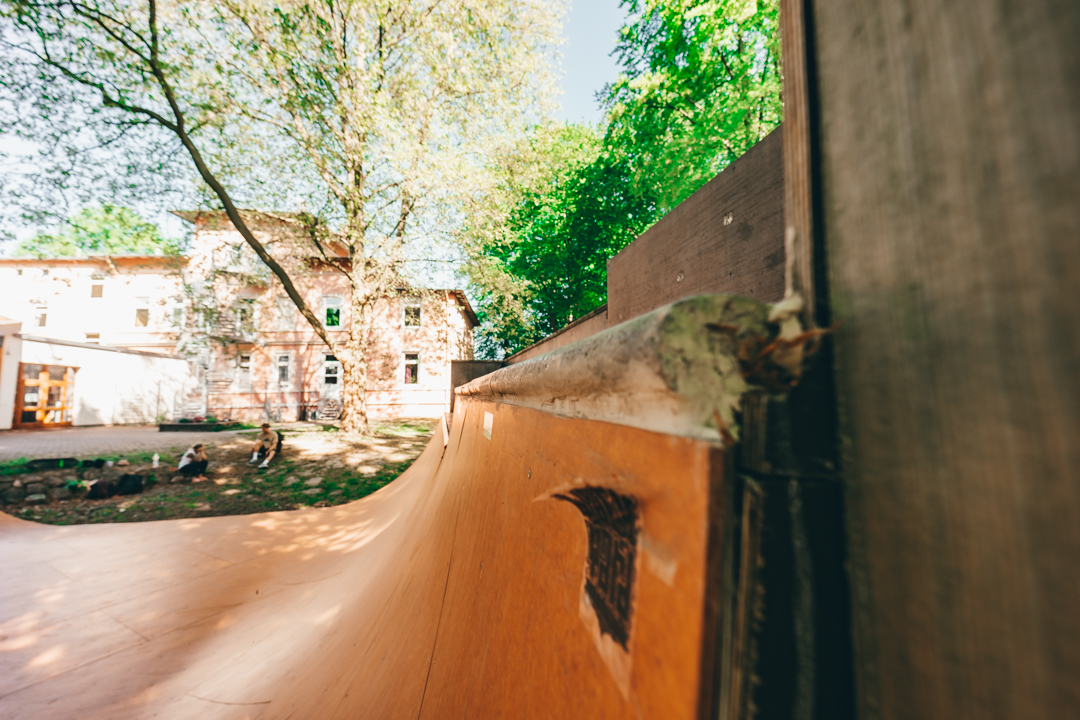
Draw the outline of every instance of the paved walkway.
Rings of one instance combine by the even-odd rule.
[[[159,432],[157,426],[107,426],[103,427],[86,427],[40,430],[22,430],[0,431],[0,460],[9,460],[21,458],[70,457],[85,458],[100,454],[121,454],[141,451],[178,449],[183,450],[197,442],[214,443],[229,439],[238,431],[210,432]]]

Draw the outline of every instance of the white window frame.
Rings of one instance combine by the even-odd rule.
[[[178,304],[171,305],[169,316],[170,327],[178,331],[183,331],[186,327],[186,322],[187,316],[185,306]]]
[[[342,297],[329,295],[321,298],[321,320],[327,329],[344,329],[345,323],[344,305]],[[327,311],[332,308],[337,308],[339,311],[338,324],[332,326],[328,324]]]
[[[255,332],[258,330],[259,314],[259,308],[258,299],[253,297],[238,297],[236,307],[236,328],[238,332]],[[251,323],[250,328],[245,328],[243,320],[243,311],[246,307],[251,309]]]
[[[325,387],[329,385],[336,385],[341,388],[342,375],[341,362],[336,357],[328,353],[323,353],[323,360],[321,372],[320,386]],[[335,375],[337,379],[337,383],[326,383],[327,374],[327,370],[330,365],[336,366],[337,370]],[[332,361],[330,358],[334,358]]]
[[[152,323],[151,312],[151,298],[146,296],[134,297],[135,303],[135,316],[134,327],[139,328],[150,328]],[[146,321],[145,325],[139,325],[139,311],[144,309],[146,310]]]
[[[295,374],[293,368],[293,354],[290,352],[279,352],[273,352],[274,364],[274,373],[273,378],[275,387],[282,390],[288,390],[293,386]],[[288,378],[284,384],[281,383],[280,378],[281,358],[287,358]]]
[[[404,350],[401,356],[401,363],[399,375],[399,384],[403,387],[411,387],[420,385],[420,379],[419,374],[423,361],[423,353],[418,350]],[[405,371],[408,365],[408,355],[416,355],[416,373],[415,382],[411,383],[406,382],[405,375]]]
[[[275,301],[275,312],[274,327],[276,332],[290,332],[295,331],[298,317],[298,312],[296,306],[288,296],[278,296]]]
[[[424,314],[422,298],[407,298],[402,300],[401,307],[401,327],[406,330],[417,330],[423,327]],[[406,323],[407,311],[411,307],[417,307],[420,311],[420,315],[419,324],[415,325],[409,325]]]
[[[253,387],[251,360],[255,357],[253,353],[241,354],[236,355],[236,369],[235,386],[238,391],[243,392],[251,392]],[[247,364],[246,368],[244,366],[244,358],[247,358]],[[246,369],[246,377],[244,371]]]

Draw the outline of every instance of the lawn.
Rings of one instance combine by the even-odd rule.
[[[30,472],[25,460],[0,462],[0,495],[19,484],[24,490],[46,488],[47,503],[30,505],[23,501],[0,506],[5,511],[21,518],[54,525],[130,522],[243,514],[335,505],[357,500],[392,482],[416,459],[430,438],[436,421],[414,420],[373,424],[372,434],[356,440],[343,436],[332,426],[287,434],[284,452],[264,471],[248,465],[249,448],[255,433],[230,435],[207,445],[210,466],[206,482],[193,484],[176,474],[177,453],[160,451],[160,468],[151,467],[152,451],[125,456],[95,455],[106,460],[127,460],[127,467]],[[153,481],[142,494],[98,500],[86,500],[84,487],[91,479],[135,472]],[[65,494],[61,487],[74,490],[72,498],[60,499],[51,496]]]

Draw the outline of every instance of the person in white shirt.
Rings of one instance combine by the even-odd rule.
[[[203,444],[200,443],[195,445],[187,450],[181,458],[179,462],[178,469],[181,474],[192,478],[192,482],[201,482],[207,480],[204,475],[208,466],[208,461]]]

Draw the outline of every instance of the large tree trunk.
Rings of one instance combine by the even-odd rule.
[[[341,430],[346,434],[354,435],[367,434],[369,429],[366,400],[367,386],[367,363],[363,352],[359,349],[348,352],[349,360],[339,356],[342,367],[342,398],[343,407],[341,423]]]
[[[369,304],[354,290],[350,302],[349,336],[343,352],[339,352],[338,357],[342,366],[342,399],[343,407],[341,428],[344,433],[354,435],[367,434],[369,430],[366,397],[368,386],[368,354],[370,335],[370,323]]]

